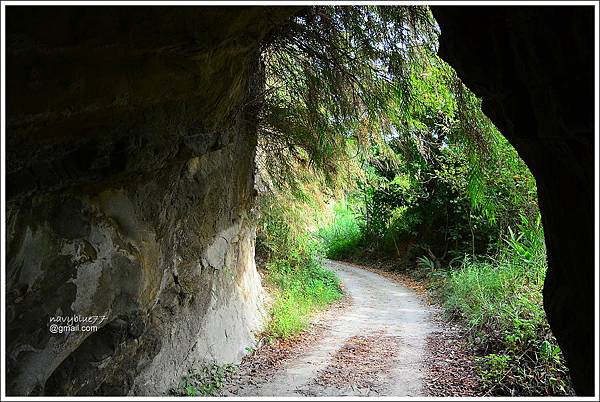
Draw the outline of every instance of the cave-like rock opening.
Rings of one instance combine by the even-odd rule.
[[[167,379],[179,377],[189,365],[206,358],[236,358],[263,320],[262,291],[254,265],[254,231],[249,214],[254,195],[254,155],[256,143],[256,107],[265,76],[259,61],[260,42],[279,24],[298,10],[294,7],[9,7],[6,16],[6,311],[7,393],[13,395],[56,394],[159,394],[169,385]],[[440,55],[455,68],[466,84],[482,98],[485,112],[513,144],[537,180],[549,261],[544,297],[549,322],[567,358],[575,388],[580,395],[593,394],[594,374],[594,28],[593,7],[433,7],[433,12],[442,30]],[[111,320],[97,333],[58,338],[47,333],[47,317],[55,313],[110,314]]]

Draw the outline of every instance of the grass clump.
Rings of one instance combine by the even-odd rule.
[[[341,259],[359,247],[362,239],[362,232],[354,212],[346,201],[341,201],[333,204],[333,216],[329,225],[323,226],[318,233],[320,239],[326,248],[325,252],[327,257],[333,259]]]
[[[231,364],[220,365],[216,364],[211,364],[198,369],[191,369],[181,380],[177,388],[170,390],[171,395],[188,396],[216,396],[218,392],[223,386],[227,378],[235,372],[236,366]]]
[[[568,395],[572,393],[564,359],[547,323],[542,302],[542,288],[547,267],[542,227],[539,220],[531,225],[524,217],[516,233],[511,230],[504,246],[496,256],[483,259],[465,258],[459,269],[449,271],[443,288],[443,295],[448,312],[467,323],[483,352],[479,360],[479,373],[490,394],[501,395]]]
[[[316,311],[339,299],[342,295],[338,279],[333,272],[323,268],[319,260],[310,258],[305,265],[293,267],[288,261],[278,260],[267,264],[268,281],[276,287],[275,301],[271,309],[271,318],[267,327],[267,331],[270,336],[277,338],[288,338],[296,335],[306,329],[310,316]]]

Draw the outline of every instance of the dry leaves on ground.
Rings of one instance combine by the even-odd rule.
[[[350,386],[375,390],[380,387],[383,380],[383,375],[388,372],[398,352],[399,337],[387,336],[380,331],[372,335],[366,336],[354,336],[348,339],[342,347],[333,357],[331,363],[323,370],[319,374],[315,380],[316,384],[323,386],[333,386],[339,388]]]
[[[427,351],[425,364],[426,368],[426,374],[424,382],[424,392],[429,396],[480,396],[484,393],[476,372],[474,355],[469,346],[466,335],[463,330],[448,323],[441,323],[442,330],[431,333],[427,339]]]

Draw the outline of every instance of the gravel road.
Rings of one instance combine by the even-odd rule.
[[[429,334],[437,329],[432,310],[413,290],[373,272],[340,262],[327,261],[327,266],[338,274],[347,295],[344,307],[331,309],[318,317],[321,328],[318,335],[302,351],[284,360],[274,369],[240,376],[236,382],[227,388],[225,395],[238,396],[422,396],[426,341]]]

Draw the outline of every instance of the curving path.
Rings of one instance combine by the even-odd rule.
[[[240,396],[414,396],[422,395],[423,379],[422,375],[427,335],[436,329],[432,315],[433,309],[421,300],[414,291],[375,273],[341,262],[327,261],[327,266],[338,274],[348,296],[346,304],[342,309],[331,309],[318,318],[326,327],[314,342],[301,353],[285,360],[282,365],[271,373],[257,373],[226,394]]]

